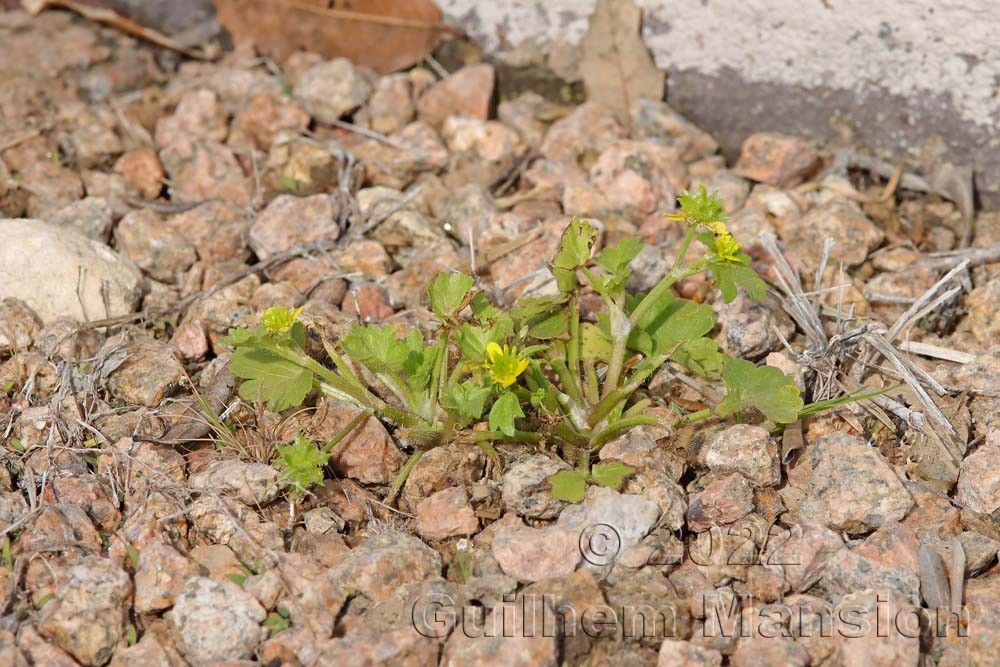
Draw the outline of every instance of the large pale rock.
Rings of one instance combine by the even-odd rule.
[[[202,577],[191,577],[187,581],[172,610],[167,614],[167,618],[176,629],[177,647],[188,661],[198,664],[215,660],[247,659],[252,655],[256,647],[266,637],[266,630],[261,625],[268,613],[253,597],[231,581],[215,581]]]
[[[913,506],[913,499],[896,473],[877,450],[868,445],[860,438],[843,433],[831,433],[810,444],[806,457],[800,464],[812,469],[807,481],[801,488],[806,494],[798,513],[803,521],[820,523],[832,529],[857,534],[871,531],[886,523],[901,520]]]
[[[68,570],[65,579],[50,602],[43,606],[39,618],[39,632],[85,665],[102,665],[108,662],[114,650],[124,637],[127,618],[127,604],[132,594],[132,584],[126,572],[110,560],[94,556],[90,556]]]
[[[21,299],[45,322],[64,317],[85,321],[120,316],[136,311],[141,297],[141,273],[131,262],[118,255],[108,247],[67,229],[53,226],[37,219],[0,220],[0,235],[4,239],[0,246],[0,299],[11,297]]]

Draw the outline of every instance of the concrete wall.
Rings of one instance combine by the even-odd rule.
[[[643,34],[659,66],[668,72],[668,102],[719,137],[730,156],[750,131],[777,130],[799,133],[821,142],[847,141],[872,148],[886,156],[929,160],[935,156],[976,167],[980,198],[990,208],[1000,208],[1000,0],[636,0],[645,8]],[[596,0],[508,0],[493,3],[480,0],[437,0],[448,17],[493,51],[524,51],[525,45],[540,45],[565,71],[567,48],[581,39]]]

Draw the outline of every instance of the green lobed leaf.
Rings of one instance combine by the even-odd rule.
[[[538,318],[546,317],[558,310],[568,301],[568,296],[563,294],[540,297],[526,297],[518,300],[516,304],[510,309],[510,315],[517,323],[526,323]]]
[[[300,433],[297,433],[293,444],[276,447],[279,459],[278,464],[283,470],[283,474],[292,486],[295,493],[301,493],[311,487],[322,483],[324,478],[323,469],[330,457],[330,453],[324,452],[314,443]]]
[[[390,326],[373,324],[363,325],[355,324],[342,340],[342,344],[346,353],[354,360],[367,366],[375,372],[386,370],[401,372],[405,370],[405,366],[413,346],[406,340],[400,339]],[[421,338],[420,345],[424,345]]]
[[[596,240],[598,232],[589,222],[574,216],[570,224],[563,232],[560,248],[553,260],[553,265],[559,268],[568,269],[575,269],[584,265],[589,261],[593,245]]]
[[[608,331],[607,316],[603,316],[604,325],[589,323],[583,323],[580,330],[581,340],[581,352],[584,360],[593,363],[599,361],[607,363],[611,359],[613,345]]]
[[[289,628],[291,624],[287,616],[284,616],[277,612],[271,612],[262,624],[266,628],[269,630],[269,637],[273,637],[279,633]]]
[[[431,309],[439,319],[443,319],[454,316],[463,304],[474,283],[473,278],[466,273],[440,273],[433,279],[428,287],[428,296]]]
[[[510,311],[510,315],[519,326],[527,326],[530,335],[540,339],[550,339],[562,336],[567,333],[569,322],[568,315],[564,306],[568,299],[568,295],[563,294],[543,297],[528,297],[520,300]]]
[[[512,333],[508,321],[499,323],[491,327],[486,327],[474,325],[462,325],[458,330],[457,343],[465,358],[470,361],[477,364],[482,363],[486,357],[486,345],[491,342],[502,344]]]
[[[636,324],[629,341],[632,348],[650,356],[670,353],[677,345],[700,337],[712,330],[715,324],[715,319],[711,306],[684,299],[667,292]]]
[[[578,503],[584,499],[586,492],[586,486],[589,475],[586,472],[578,470],[563,470],[547,478],[551,488],[552,497],[574,503]]]
[[[227,334],[219,339],[220,344],[225,346],[234,348],[247,345],[255,341],[257,337],[255,333],[245,328],[230,328]]]
[[[716,379],[720,377],[725,365],[726,356],[720,352],[717,343],[712,338],[700,337],[688,341],[675,351],[671,359],[687,368],[702,377]]]
[[[766,297],[767,285],[754,270],[744,263],[738,263],[723,261],[711,261],[708,265],[715,283],[719,289],[725,303],[731,303],[737,296],[737,287],[743,287],[751,298],[760,301]],[[749,257],[744,254],[740,253],[741,258],[749,262]]]
[[[467,422],[474,421],[480,419],[484,411],[486,402],[492,393],[492,389],[472,380],[467,381],[447,387],[441,397],[441,403],[444,408],[457,415]]]
[[[798,388],[792,379],[776,368],[769,366],[756,366],[751,362],[740,359],[728,359],[723,372],[723,379],[728,393],[716,409],[716,413],[725,416],[749,408],[756,408],[768,419],[776,423],[792,423],[796,421],[804,404]]]
[[[291,327],[288,335],[292,343],[301,349],[305,349],[306,345],[306,327],[300,322],[296,321]]]
[[[642,250],[644,245],[641,239],[637,237],[626,237],[613,247],[603,249],[596,258],[596,262],[606,270],[606,274],[602,279],[604,289],[613,292],[623,289],[630,276],[629,265]]]
[[[593,465],[591,471],[590,480],[596,484],[616,490],[620,488],[625,479],[635,472],[635,468],[618,461],[608,461],[610,462]]]
[[[491,303],[485,293],[479,291],[470,301],[470,307],[475,317],[481,321],[481,323],[485,323],[497,316],[502,312]]]
[[[492,406],[489,416],[489,426],[492,431],[498,431],[509,437],[513,437],[515,433],[515,419],[525,417],[517,396],[512,392],[505,392],[499,396]]]
[[[559,250],[553,259],[552,266],[552,272],[555,277],[560,291],[569,292],[577,287],[576,270],[586,264],[590,259],[593,245],[596,240],[598,232],[590,223],[574,216],[570,224],[563,233]]]
[[[248,402],[254,402],[259,398],[265,401],[270,410],[278,412],[301,404],[313,387],[313,375],[311,371],[297,364],[282,358],[267,350],[250,347],[236,349],[229,361],[230,372],[245,380],[239,388],[239,395]]]
[[[561,308],[551,313],[537,318],[529,322],[528,334],[537,339],[543,340],[563,337],[568,332],[569,326],[569,316],[565,309]]]

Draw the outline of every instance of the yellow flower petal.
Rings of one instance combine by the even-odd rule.
[[[709,229],[718,236],[728,235],[729,233],[725,223],[721,221],[712,221],[703,223],[705,227]]]
[[[487,371],[492,381],[506,388],[515,383],[518,377],[527,367],[529,363],[527,359],[518,356],[516,346],[512,348],[506,344],[501,346],[494,342],[487,343],[486,358],[482,364],[483,369]]]
[[[720,259],[731,261],[739,261],[737,255],[742,246],[732,235],[727,233],[716,237],[716,253]]]

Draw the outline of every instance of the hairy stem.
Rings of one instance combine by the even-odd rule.
[[[677,282],[702,270],[704,262],[700,261],[694,263],[694,265],[685,269],[683,262],[690,244],[694,237],[697,230],[697,225],[691,225],[688,230],[680,247],[678,254],[670,271],[646,295],[631,313],[630,320],[633,326],[657,303],[661,300],[668,290]]]
[[[582,472],[589,474],[590,472],[590,465],[592,450],[589,446],[578,447],[577,456],[578,459],[577,464],[577,469]]]
[[[659,423],[655,417],[640,415],[635,416],[625,417],[614,422],[592,438],[592,445],[593,449],[597,449],[619,434],[634,427],[644,425],[655,425]]]
[[[713,417],[715,414],[713,410],[709,408],[705,408],[679,417],[671,422],[671,427],[676,427],[699,422]]]
[[[408,477],[419,461],[429,448],[422,448],[414,451],[410,456],[394,480],[385,501],[388,503],[395,499]]]
[[[373,410],[365,410],[359,414],[353,419],[320,449],[325,453],[332,453],[333,449],[359,426],[370,418],[373,414]]]
[[[580,362],[581,341],[580,330],[580,312],[578,294],[574,293],[569,302],[569,339],[567,347],[567,363],[572,381],[576,384],[576,393],[582,397],[582,390],[580,378],[581,369]]]
[[[542,440],[542,436],[540,433],[523,431],[515,431],[513,436],[509,436],[499,431],[474,431],[472,437],[474,442],[501,440],[517,441],[535,443]]]
[[[436,349],[436,356],[430,384],[430,399],[426,407],[424,417],[428,422],[433,421],[433,414],[439,398],[443,394],[446,384],[448,357],[448,347],[450,335],[450,328],[445,324],[441,330],[441,337]]]

